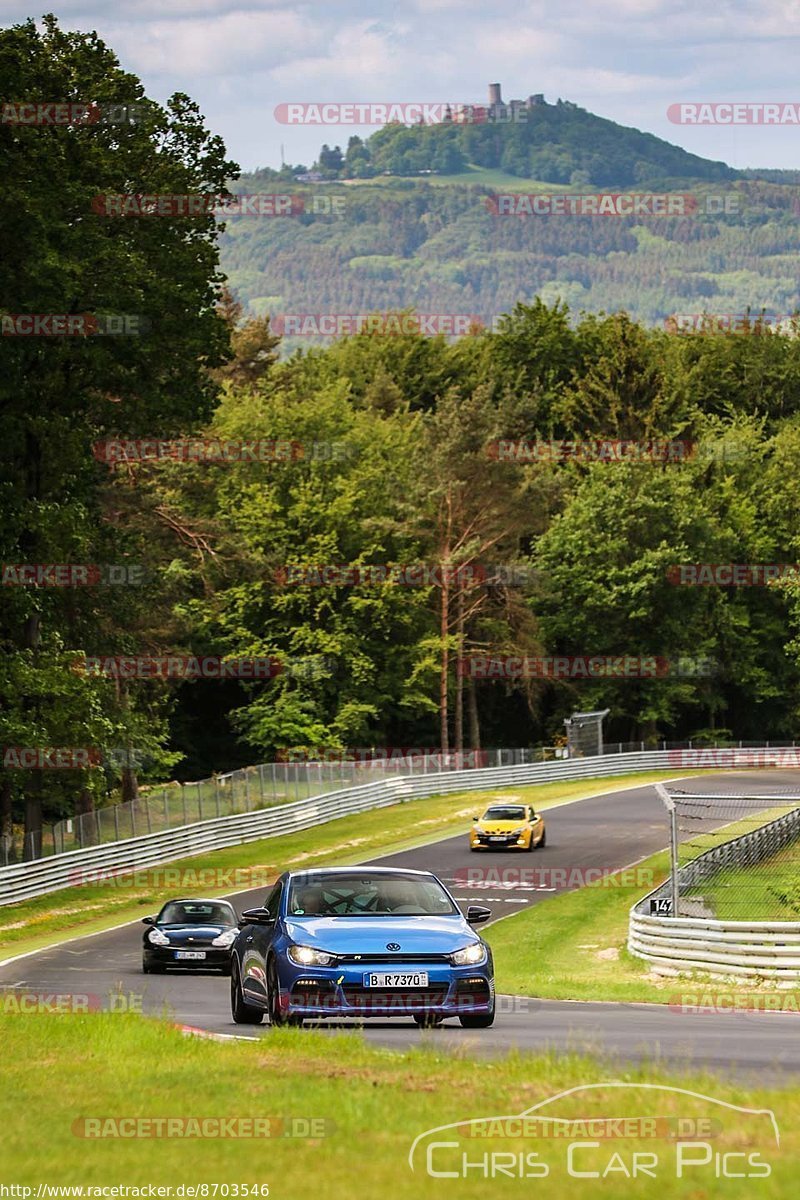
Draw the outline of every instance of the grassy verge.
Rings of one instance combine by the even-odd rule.
[[[501,991],[544,998],[668,1003],[680,990],[671,974],[655,974],[648,963],[627,953],[629,911],[634,901],[668,878],[670,865],[666,850],[640,862],[635,871],[610,875],[579,890],[555,896],[488,927],[484,935],[493,948],[497,976]],[[753,817],[692,838],[691,857],[753,828]],[[735,992],[770,991],[775,985],[767,982],[738,980]],[[775,815],[768,811],[762,815],[762,822]],[[699,889],[705,897],[708,888],[705,884]],[[697,976],[708,984],[708,976]],[[703,990],[719,990],[718,985]]]
[[[316,865],[349,864],[443,838],[463,830],[465,839],[471,816],[492,799],[517,795],[540,807],[673,777],[675,773],[666,771],[539,785],[507,791],[491,790],[415,800],[326,823],[315,829],[240,845],[109,880],[74,886],[36,899],[0,908],[0,960],[44,947],[69,936],[97,932],[150,913],[166,899],[177,894],[223,895],[263,886],[283,870],[308,862]]]
[[[631,1187],[645,1200],[724,1195],[732,1200],[787,1197],[795,1193],[800,1131],[800,1091],[755,1089],[705,1076],[678,1076],[653,1065],[631,1068],[572,1055],[513,1056],[476,1065],[466,1036],[463,1050],[436,1046],[436,1034],[403,1055],[367,1046],[359,1034],[329,1035],[307,1031],[271,1031],[261,1040],[223,1044],[183,1037],[169,1025],[128,1015],[92,1014],[69,1016],[0,1016],[5,1086],[0,1094],[3,1135],[3,1182],[36,1188],[39,1183],[85,1186],[208,1185],[205,1196],[214,1197],[213,1186],[234,1185],[268,1186],[271,1200],[339,1200],[343,1197],[455,1200],[501,1195],[577,1198],[622,1194],[634,1150],[656,1156],[651,1177],[638,1177]],[[415,1137],[445,1124],[523,1112],[563,1091],[611,1080],[630,1085],[579,1091],[543,1111],[562,1120],[610,1117],[661,1118],[655,1136],[588,1141],[578,1126],[573,1137],[543,1137],[541,1124],[507,1132],[516,1136],[477,1138],[452,1129],[422,1142],[409,1168],[409,1153]],[[108,1120],[174,1118],[256,1118],[272,1122],[270,1140],[215,1137],[165,1137],[143,1140],[141,1123],[120,1138]],[[488,1176],[474,1167],[462,1178],[433,1178],[426,1170],[426,1149],[433,1140],[457,1141],[457,1150],[435,1150],[433,1170],[460,1168],[463,1151],[471,1164],[501,1153],[507,1172],[510,1156],[533,1154],[539,1178]],[[678,1144],[668,1135],[678,1119],[715,1121],[707,1142],[710,1162],[689,1168],[677,1179]],[[768,1178],[719,1178],[713,1155],[743,1151],[768,1164]],[[613,1162],[607,1178],[577,1178],[567,1173],[568,1142],[580,1142],[574,1169],[601,1173]],[[770,1117],[720,1107],[714,1100],[749,1109],[773,1110],[781,1136],[779,1149]],[[282,1135],[280,1121],[297,1131],[313,1120],[313,1138]],[[751,1168],[743,1155],[732,1158],[728,1169],[743,1174]],[[679,1086],[705,1098],[637,1085]],[[85,1137],[92,1129],[106,1136]]]
[[[796,843],[751,868],[723,869],[711,880],[703,885],[702,891],[705,902],[719,920],[767,920],[800,921],[800,843]]]

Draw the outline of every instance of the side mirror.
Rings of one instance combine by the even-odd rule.
[[[467,910],[466,919],[470,925],[476,925],[485,921],[491,916],[491,909],[481,905],[470,905]]]
[[[270,914],[269,910],[262,908],[255,908],[243,911],[239,923],[240,928],[246,925],[251,924],[262,925],[267,926],[275,923],[275,918]]]
[[[142,923],[146,925],[154,925],[156,920],[155,916],[147,916],[142,918]]]
[[[474,821],[472,822],[476,822],[480,819],[476,816],[473,816],[472,820]]]

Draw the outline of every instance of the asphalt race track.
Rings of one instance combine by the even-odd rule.
[[[515,1049],[591,1050],[619,1063],[642,1058],[711,1069],[743,1078],[787,1083],[800,1074],[800,1018],[790,1013],[684,1013],[662,1005],[536,1001],[536,979],[531,979],[531,999],[502,996],[502,978],[498,978],[498,1016],[491,1030],[467,1031],[454,1020],[434,1030],[420,1030],[409,1020],[367,1021],[364,1026],[368,1040],[400,1050],[424,1038],[459,1052],[490,1054]],[[547,846],[532,853],[469,852],[466,832],[429,845],[372,860],[379,864],[433,870],[443,879],[463,908],[476,901],[490,906],[495,920],[542,901],[576,882],[576,868],[609,871],[629,866],[664,847],[668,839],[666,813],[651,784],[557,807],[546,813]],[[141,924],[137,923],[41,951],[0,967],[0,986],[49,993],[86,993],[104,997],[112,990],[143,996],[143,1011],[212,1032],[249,1037],[269,1036],[269,1026],[236,1027],[230,1019],[227,979],[213,973],[173,971],[162,977],[141,974]],[[693,786],[700,791],[741,791],[744,786],[778,790],[800,785],[800,771],[779,770],[699,776]],[[473,884],[475,868],[526,868],[520,883],[500,884],[491,872],[486,886]],[[240,911],[261,901],[261,889],[229,897]],[[355,1027],[355,1023],[329,1021],[320,1026],[331,1031]],[[718,991],[735,990],[735,985],[720,983]]]

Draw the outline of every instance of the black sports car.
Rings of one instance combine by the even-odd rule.
[[[149,927],[143,937],[143,958],[142,969],[144,973],[164,973],[167,967],[194,968],[220,968],[225,976],[231,973],[231,946],[238,932],[238,918],[232,906],[224,900],[180,899],[166,902],[158,915],[143,918],[143,923]]]

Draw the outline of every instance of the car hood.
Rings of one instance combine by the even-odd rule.
[[[157,926],[163,934],[169,937],[170,941],[175,944],[184,944],[190,941],[206,943],[212,940],[231,927],[215,924],[205,924],[203,925],[169,926]]]
[[[479,821],[474,827],[477,831],[492,834],[512,833],[515,830],[526,827],[528,823],[524,818],[520,818],[517,822],[501,821]]]
[[[449,953],[479,939],[461,915],[447,916],[413,917],[319,917],[287,918],[286,925],[288,936],[296,942],[336,953],[385,954],[388,943],[399,943],[402,952],[388,952],[399,954],[403,952],[428,953]]]

